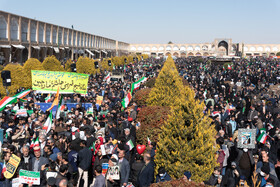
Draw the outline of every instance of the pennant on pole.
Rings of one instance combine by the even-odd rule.
[[[52,109],[54,109],[52,108],[56,105],[58,105],[59,101],[58,102],[59,94],[59,88],[58,86],[57,92],[55,96],[55,98],[50,108],[46,110],[49,111]]]

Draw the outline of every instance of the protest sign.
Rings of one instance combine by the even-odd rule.
[[[105,177],[106,174],[108,169],[109,165],[108,163],[102,163],[102,175]]]
[[[114,167],[109,167],[108,170],[107,174],[107,178],[108,180],[110,176],[113,180],[120,180],[119,167],[120,166],[112,166]]]
[[[21,169],[19,172],[19,178],[21,183],[28,184],[40,185],[40,172],[38,172],[23,170]]]
[[[20,109],[16,111],[16,116],[21,117],[27,117],[27,110],[25,109]]]
[[[97,96],[96,99],[96,104],[101,105],[103,101],[103,96]]]
[[[244,149],[245,148],[250,149],[254,149],[255,147],[256,133],[256,129],[238,129],[238,142],[237,147],[240,148]]]
[[[12,187],[19,187],[21,183],[20,184],[20,179],[19,178],[16,178],[12,179]]]
[[[32,79],[32,89],[38,91],[42,93],[56,93],[59,86],[59,92],[62,93],[74,93],[87,94],[87,90],[88,82],[89,75],[85,74],[76,73],[70,72],[47,71],[41,71],[33,70],[31,71]]]
[[[6,165],[6,171],[4,173],[4,177],[8,179],[12,178],[15,173],[18,166],[21,160],[20,158],[13,154],[12,154],[10,158],[8,163]]]

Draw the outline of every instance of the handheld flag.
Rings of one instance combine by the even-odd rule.
[[[132,150],[134,148],[134,144],[133,144],[132,140],[130,140],[125,144],[129,146],[129,150]]]
[[[51,94],[47,94],[49,95],[45,98],[45,103],[47,103],[51,101]]]
[[[122,103],[123,108],[126,108],[130,102],[132,97],[131,94],[132,93],[128,93],[126,97],[123,99],[121,103]]]
[[[265,131],[263,131],[259,137],[258,136],[257,141],[263,144],[265,144],[265,143],[267,139],[267,135]]]
[[[151,141],[150,141],[149,137],[147,137],[148,143],[148,145],[151,145]]]
[[[50,111],[50,113],[45,123],[44,122],[43,130],[47,130],[46,131],[47,134],[50,130],[52,125],[52,111]]]
[[[52,108],[56,105],[58,105],[59,101],[58,102],[59,94],[59,88],[58,86],[57,92],[55,96],[55,98],[50,108],[46,110],[49,111],[52,109],[54,109]]]
[[[131,90],[131,94],[134,90],[139,89],[141,83],[145,82],[145,80],[146,82],[148,78],[147,77],[143,77],[137,81],[133,83],[132,82]]]
[[[63,101],[63,97],[61,94],[61,99],[60,99],[56,114],[56,119],[59,119],[60,117],[61,110],[62,112],[65,108],[64,99]]]

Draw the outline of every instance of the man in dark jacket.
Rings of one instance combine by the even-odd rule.
[[[32,159],[34,156],[30,154],[29,153],[29,147],[27,146],[23,146],[22,149],[23,157],[22,155],[21,163],[19,167],[22,169],[30,171],[32,170]]]
[[[154,176],[154,165],[151,161],[151,155],[149,153],[145,153],[144,156],[144,160],[145,164],[143,168],[141,170],[138,176],[138,183],[140,187],[146,187],[150,186],[153,182]]]
[[[128,182],[130,171],[130,166],[128,160],[124,158],[125,156],[125,150],[120,150],[119,153],[118,158],[119,156],[119,162],[118,164],[120,169],[121,179],[120,178],[121,182],[121,186],[125,186],[129,183]]]
[[[141,170],[145,164],[143,161],[143,157],[141,155],[137,154],[135,157],[135,159],[136,161],[132,164],[131,171],[130,175],[131,181],[133,184],[133,185],[137,187],[138,186],[137,183],[137,179],[139,174]]]
[[[79,175],[77,187],[78,186],[80,185],[80,181],[83,176],[84,182],[84,186],[88,186],[88,171],[91,165],[92,155],[91,149],[90,151],[89,148],[86,147],[86,141],[84,140],[82,140],[80,144],[81,149],[82,148],[78,153],[78,167]]]
[[[64,164],[62,164],[59,169],[59,172],[57,176],[56,177],[56,185],[59,186],[60,181],[64,179],[68,180],[67,179],[66,175],[68,171],[68,166]]]

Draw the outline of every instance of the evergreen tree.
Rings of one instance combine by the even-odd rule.
[[[155,85],[152,90],[147,101],[149,105],[154,106],[172,106],[177,104],[181,102],[182,96],[182,91],[184,87],[181,79],[177,70],[174,62],[172,58],[170,57],[169,56],[158,76],[156,80]]]
[[[192,174],[192,180],[199,182],[208,179],[213,171],[215,166],[217,166],[215,156],[216,148],[214,147],[215,139],[215,131],[214,127],[210,125],[212,120],[203,113],[204,104],[194,99],[194,91],[187,87],[182,90],[183,97],[182,102],[172,107],[170,116],[162,128],[162,133],[160,134],[157,146],[157,152],[155,160],[156,166],[155,172],[159,167],[164,166],[169,174],[174,178],[178,178],[183,176],[184,171],[189,170]],[[176,101],[176,98],[172,99]]]
[[[30,58],[24,63],[23,70],[27,76],[26,75],[27,88],[31,88],[32,87],[32,83],[31,70],[44,70],[44,69],[41,62],[38,59],[34,58]]]
[[[44,70],[49,71],[64,71],[64,69],[61,64],[59,60],[54,56],[50,56],[46,58],[45,59],[42,64],[44,69]]]
[[[72,72],[71,65],[71,64],[74,62],[70,59],[69,58],[65,64],[65,68],[64,66],[65,71],[70,72]]]

